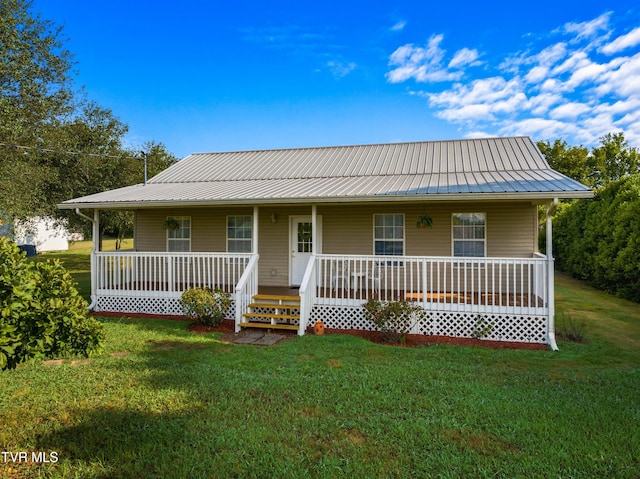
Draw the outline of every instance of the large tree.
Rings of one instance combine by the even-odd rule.
[[[65,218],[75,230],[85,226],[75,215],[57,209],[56,205],[67,199],[142,182],[143,178],[143,157],[148,161],[149,176],[156,174],[177,160],[160,143],[148,142],[140,148],[126,148],[124,138],[129,128],[109,110],[89,100],[75,89],[72,73],[73,57],[64,46],[66,41],[61,29],[32,11],[32,2],[28,0],[0,0],[0,215],[10,220],[25,221],[34,216]],[[119,213],[105,213],[101,222],[103,229],[121,237],[133,228],[131,215]]]
[[[611,182],[629,175],[640,173],[640,155],[635,147],[631,147],[625,139],[623,131],[615,133],[608,133],[600,138],[600,145],[593,147],[590,152],[585,146],[570,146],[563,139],[557,139],[552,143],[548,141],[538,141],[537,145],[552,168],[594,189],[599,189]]]
[[[72,54],[64,47],[65,39],[62,35],[62,30],[32,11],[32,2],[25,0],[1,0],[0,5],[0,144],[0,210],[13,217],[24,217],[37,212],[42,202],[38,187],[49,174],[37,148],[46,148],[54,124],[74,112],[74,86],[71,70],[74,64]],[[9,145],[16,145],[29,148],[17,148]]]

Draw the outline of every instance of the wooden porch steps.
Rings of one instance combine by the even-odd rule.
[[[292,324],[292,321],[299,321],[300,300],[300,296],[281,295],[257,294],[252,297],[253,302],[248,305],[249,312],[243,314],[244,321],[238,325],[242,328],[256,328],[269,329],[296,330],[300,327],[296,324]]]

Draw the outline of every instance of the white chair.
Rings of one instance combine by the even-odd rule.
[[[350,279],[348,271],[347,262],[343,261],[338,261],[335,269],[332,274],[332,281],[333,289],[336,293],[340,288],[347,293],[350,288]]]

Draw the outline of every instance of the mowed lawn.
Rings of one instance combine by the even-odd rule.
[[[57,462],[44,463],[0,461],[0,478],[34,477],[105,478],[228,478],[348,478],[409,477],[640,478],[640,306],[609,296],[559,274],[557,278],[557,308],[564,321],[582,323],[588,343],[559,342],[560,351],[495,350],[479,347],[436,346],[413,348],[377,345],[355,337],[335,335],[297,337],[268,348],[221,343],[220,336],[190,334],[186,322],[102,317],[108,336],[104,352],[86,364],[47,366],[38,361],[0,374],[0,452],[56,453]],[[80,247],[68,253],[46,255],[66,260],[84,290],[89,287],[86,249]]]

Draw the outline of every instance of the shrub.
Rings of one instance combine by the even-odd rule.
[[[640,175],[633,175],[611,183],[597,193],[593,200],[582,200],[576,201],[563,211],[554,224],[554,254],[557,260],[558,268],[590,283],[597,288],[624,298],[640,302],[640,214]]]
[[[362,305],[365,311],[365,317],[369,320],[373,322],[382,335],[385,340],[393,342],[403,342],[410,331],[417,322],[424,318],[425,312],[423,308],[417,304],[404,301],[396,301],[382,302],[376,299],[372,299]]]
[[[192,318],[199,324],[210,326],[219,326],[227,310],[231,304],[230,294],[216,288],[208,288],[192,288],[185,291],[180,298],[180,303],[183,313],[187,316]]]
[[[72,278],[59,261],[51,261],[35,263],[27,259],[14,243],[6,238],[0,238],[0,369],[12,368],[23,361],[33,358],[50,358],[74,355],[88,356],[100,350],[104,336],[103,325],[88,315],[88,304],[79,294]]]
[[[561,312],[555,315],[555,330],[557,338],[563,340],[581,343],[586,342],[585,329],[585,323],[581,320],[577,320],[571,315]]]

